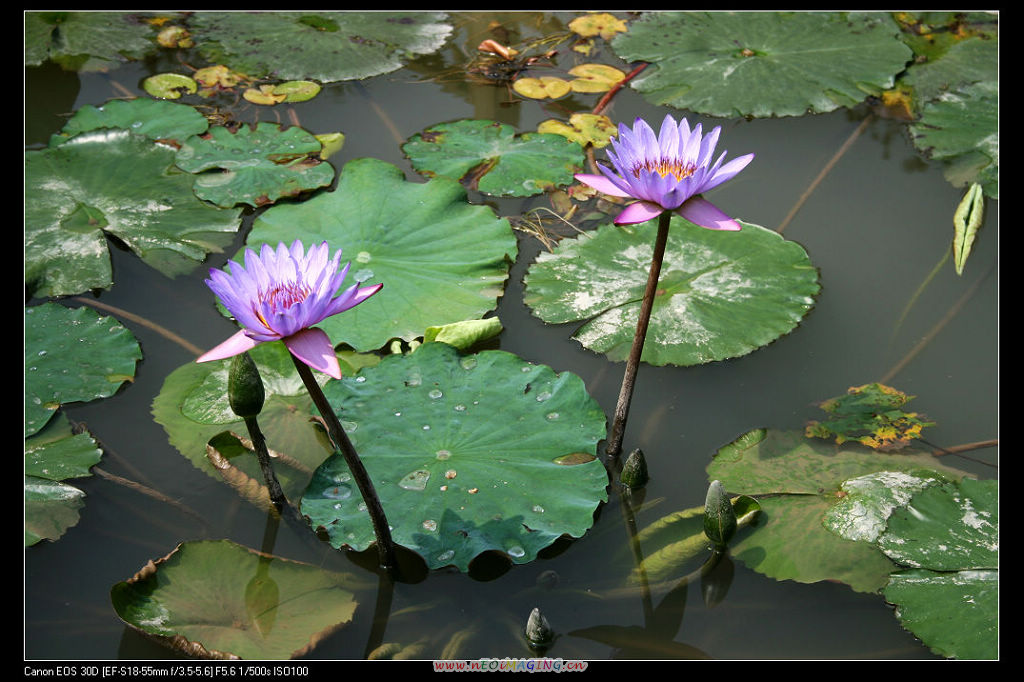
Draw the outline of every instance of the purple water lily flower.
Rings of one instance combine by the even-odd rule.
[[[212,268],[206,283],[243,328],[218,346],[199,357],[196,362],[205,362],[235,356],[265,342],[281,340],[298,360],[337,379],[341,379],[341,370],[330,339],[325,332],[313,326],[329,317],[354,307],[380,290],[383,284],[362,287],[358,282],[337,295],[349,269],[348,263],[339,271],[341,249],[328,261],[329,249],[327,242],[311,246],[307,254],[301,241],[297,240],[289,248],[282,242],[274,249],[264,243],[258,256],[251,248],[244,253],[245,268],[233,261],[229,262],[230,273]]]
[[[640,118],[636,119],[632,130],[620,122],[618,139],[610,141],[614,151],[607,152],[615,170],[599,165],[602,175],[576,174],[576,179],[608,195],[638,199],[615,218],[616,225],[646,222],[667,210],[675,212],[687,220],[708,229],[723,230],[741,230],[737,222],[699,195],[731,179],[753,159],[754,154],[747,154],[723,164],[725,151],[712,164],[712,157],[721,129],[720,125],[703,137],[699,122],[691,131],[685,118],[678,123],[667,114],[657,136],[649,125]]]

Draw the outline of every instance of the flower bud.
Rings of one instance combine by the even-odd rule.
[[[645,457],[642,451],[639,448],[632,451],[627,458],[620,473],[620,482],[627,487],[631,489],[641,488],[646,484],[649,478]]]
[[[529,645],[533,648],[545,648],[552,643],[554,637],[554,633],[545,617],[541,613],[540,609],[535,607],[531,612],[528,619],[525,632]]]
[[[258,369],[248,353],[243,353],[233,357],[229,370],[228,385],[228,397],[230,406],[233,412],[243,418],[251,418],[259,414],[262,409],[265,398],[264,387]]]
[[[711,482],[706,496],[704,522],[704,533],[719,548],[726,546],[737,529],[737,518],[730,499],[720,481],[716,480]]]

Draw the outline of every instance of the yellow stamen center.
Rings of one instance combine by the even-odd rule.
[[[641,171],[658,173],[661,177],[665,177],[670,174],[674,176],[677,182],[693,174],[696,169],[696,165],[692,163],[684,163],[678,159],[657,158],[659,159],[644,159],[642,162],[635,164],[632,170],[634,177],[639,178]]]

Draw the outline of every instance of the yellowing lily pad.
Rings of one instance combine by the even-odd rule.
[[[591,93],[606,92],[625,78],[625,73],[614,67],[604,64],[580,64],[569,70],[569,74],[575,77],[570,83],[572,91],[580,93]]]
[[[588,144],[596,148],[602,148],[608,145],[617,132],[616,126],[607,116],[589,113],[575,113],[570,116],[568,124],[551,118],[538,125],[538,132],[545,133],[558,134],[583,146]]]
[[[557,99],[569,93],[571,89],[570,83],[557,77],[528,77],[517,79],[513,84],[513,90],[522,96],[534,99]]]
[[[603,40],[610,40],[618,34],[627,30],[626,22],[608,13],[593,13],[573,19],[568,25],[569,29],[581,36],[586,37],[600,36]]]

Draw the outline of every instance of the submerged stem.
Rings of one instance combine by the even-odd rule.
[[[648,279],[640,309],[633,343],[627,361],[623,380],[615,411],[611,434],[606,449],[607,454],[614,457],[620,455],[625,427],[634,386],[655,297],[667,240],[671,215],[671,211],[663,211],[658,218],[658,229]]]
[[[380,564],[390,572],[395,566],[394,546],[389,527],[382,505],[370,478],[354,447],[307,365],[292,356],[292,360],[304,383],[310,396],[324,420],[330,436],[336,447],[340,448],[349,470],[356,482],[365,503],[373,525]]]

